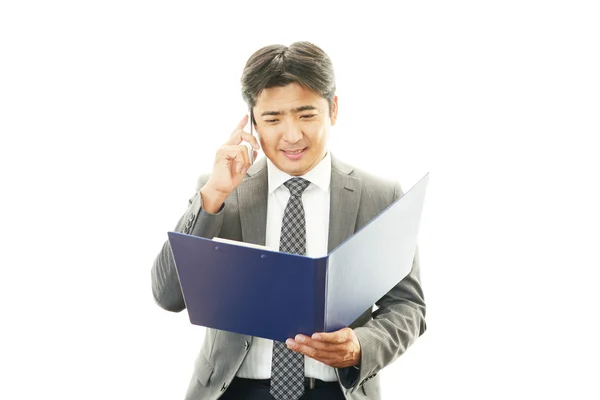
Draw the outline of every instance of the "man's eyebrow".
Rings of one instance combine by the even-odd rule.
[[[292,110],[293,113],[296,113],[309,110],[317,110],[319,109],[315,106],[311,105],[305,105]]]
[[[303,105],[305,106],[298,107],[291,110],[292,113],[296,113],[309,110],[318,110],[318,107],[311,105]],[[276,116],[280,115],[285,114],[285,112],[279,111],[266,111],[261,113],[261,116]]]
[[[277,116],[282,114],[282,112],[278,111],[266,111],[261,113],[261,116]]]

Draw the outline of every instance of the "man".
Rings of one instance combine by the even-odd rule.
[[[226,143],[218,149],[211,174],[200,177],[197,190],[174,231],[210,238],[214,236],[264,245],[276,250],[318,257],[326,254],[370,221],[402,194],[400,187],[354,168],[333,157],[327,146],[330,127],[335,124],[338,112],[334,73],[330,59],[319,47],[307,42],[297,42],[288,47],[277,45],[267,46],[254,53],[247,62],[241,80],[243,97],[251,111],[251,124],[258,134],[259,140],[243,129],[248,122],[248,115],[242,119]],[[186,400],[239,399],[379,399],[379,371],[399,357],[425,330],[425,304],[419,280],[419,263],[416,255],[412,271],[376,303],[378,310],[369,309],[350,326],[333,333],[315,333],[311,338],[300,334],[284,343],[208,328],[186,396]],[[185,306],[168,240],[158,255],[152,268],[152,290],[157,303],[169,311],[180,312]],[[252,145],[254,156],[260,149],[267,156],[250,165],[249,151],[244,142]]]

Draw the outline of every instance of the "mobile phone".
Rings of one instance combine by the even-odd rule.
[[[253,164],[254,162],[254,150],[252,146],[246,143],[247,145],[249,156],[250,164]],[[250,133],[253,137],[254,136],[253,131],[253,115],[252,108],[249,109],[250,121]]]

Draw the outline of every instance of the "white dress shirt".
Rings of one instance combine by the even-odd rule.
[[[329,151],[322,161],[302,177],[311,183],[302,194],[302,200],[305,213],[306,235],[306,255],[312,257],[321,257],[327,254],[328,244],[330,198],[331,157]],[[268,202],[266,228],[266,246],[273,250],[279,250],[280,234],[284,212],[290,196],[289,190],[283,185],[287,180],[294,177],[281,171],[267,158],[268,178]],[[238,377],[253,379],[270,379],[273,341],[267,339],[255,337],[246,357],[237,374]],[[305,377],[316,378],[325,381],[337,381],[334,368],[313,359],[305,356]]]

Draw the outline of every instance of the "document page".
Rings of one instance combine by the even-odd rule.
[[[377,301],[408,274],[411,270],[417,242],[417,237],[428,178],[428,173],[410,190],[331,253],[328,267],[326,305],[326,328],[330,331],[347,326]]]
[[[213,237],[212,241],[213,240],[219,242],[248,247],[266,250],[271,250],[266,246],[255,244],[239,241],[228,239],[217,237]]]

